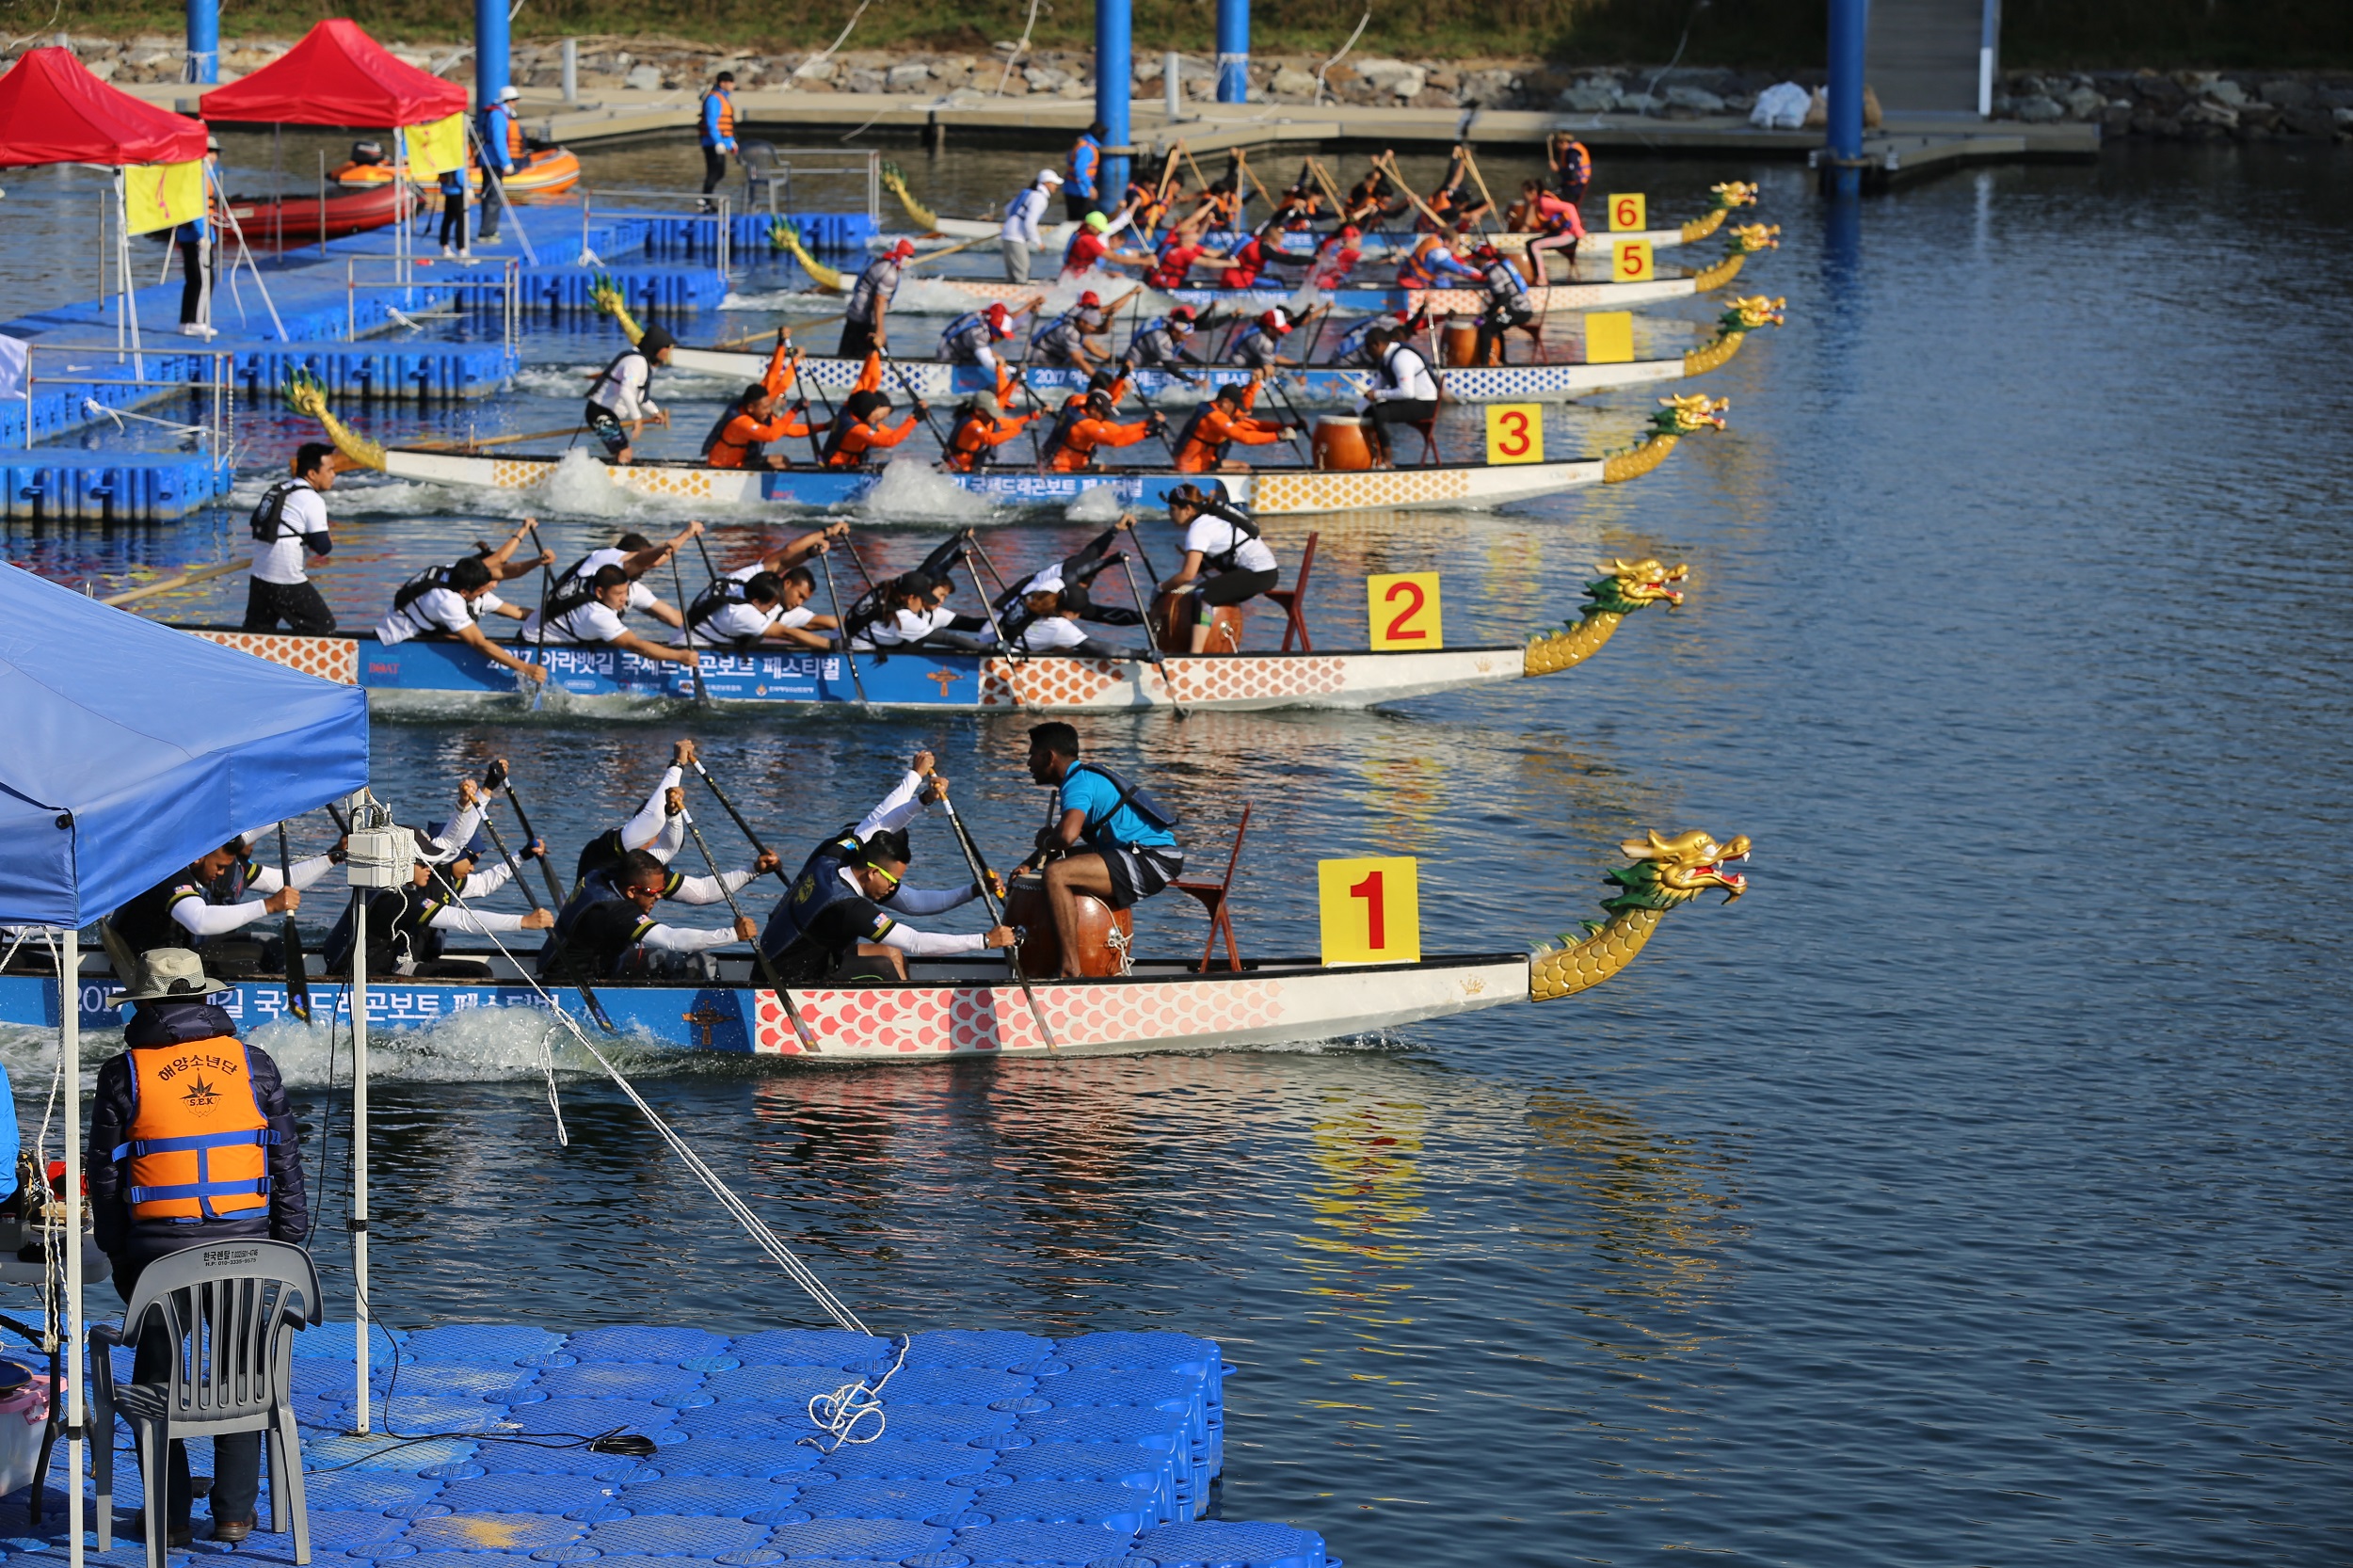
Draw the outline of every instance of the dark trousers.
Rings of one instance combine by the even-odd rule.
[[[1513,329],[1528,330],[1535,337],[1542,329],[1535,325],[1538,319],[1533,312],[1491,309],[1479,322],[1472,363],[1479,366],[1508,361],[1508,352],[1498,358],[1495,352]]]
[[[707,146],[702,149],[704,173],[702,194],[707,197],[714,192],[727,176],[727,154],[718,149]]]
[[[440,227],[439,243],[444,248],[454,247],[462,249],[467,248],[466,198],[464,192],[444,192],[444,210]]]
[[[838,351],[839,358],[861,360],[877,347],[872,323],[852,319],[845,321]]]
[[[1065,216],[1069,221],[1080,222],[1091,212],[1099,210],[1099,204],[1095,197],[1079,195],[1064,187]]]
[[[482,167],[483,184],[479,200],[482,215],[477,223],[477,237],[486,240],[495,237],[498,230],[501,204],[504,199],[502,175],[487,163]]]
[[[210,1496],[211,1517],[216,1521],[256,1521],[263,1439],[262,1432],[216,1435],[214,1439],[214,1483]],[[177,1350],[165,1328],[161,1312],[151,1313],[136,1340],[133,1378],[137,1383],[166,1383]],[[169,1443],[167,1464],[167,1527],[173,1531],[190,1528],[192,1496],[189,1465],[183,1441]],[[113,1441],[112,1433],[102,1433],[98,1441]]]
[[[249,578],[248,606],[241,630],[251,632],[277,631],[281,620],[289,632],[306,635],[327,635],[336,631],[335,617],[312,583],[280,584]]]
[[[206,247],[200,241],[184,240],[178,243],[184,272],[184,281],[180,311],[180,321],[183,326],[202,322],[204,316],[203,305],[208,280],[208,266],[203,255]]]

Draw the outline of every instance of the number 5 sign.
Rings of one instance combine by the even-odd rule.
[[[1325,859],[1318,862],[1322,962],[1327,965],[1418,962],[1420,958],[1417,892],[1417,861],[1411,857]]]
[[[1487,461],[1492,465],[1541,462],[1544,456],[1542,404],[1489,404],[1486,408],[1486,433]]]
[[[1642,232],[1646,227],[1646,196],[1640,194],[1611,195],[1608,200],[1609,228],[1613,232]]]
[[[1412,649],[1433,650],[1442,648],[1442,612],[1439,573],[1432,572],[1371,576],[1368,580],[1370,646],[1375,650]]]
[[[1612,244],[1612,280],[1618,282],[1652,281],[1656,276],[1652,244],[1646,240],[1620,240]]]

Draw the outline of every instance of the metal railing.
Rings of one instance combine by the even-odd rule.
[[[345,257],[346,342],[359,342],[357,323],[357,294],[363,290],[400,291],[407,296],[401,303],[413,307],[416,290],[445,289],[456,291],[499,291],[503,296],[500,308],[501,343],[510,359],[518,355],[523,307],[520,275],[523,264],[520,258],[487,259],[471,264],[470,270],[477,272],[487,266],[498,268],[497,277],[461,276],[418,280],[411,271],[409,279],[379,282],[360,280],[357,275],[360,264],[370,262],[385,263],[400,269],[395,259],[377,256]]]
[[[866,209],[871,223],[879,230],[882,190],[880,172],[883,154],[879,149],[848,152],[839,149],[769,147],[762,156],[771,161],[763,168],[745,163],[746,199],[750,201],[764,185],[767,197],[767,210],[772,216],[779,211],[776,186],[783,185],[782,212],[799,212],[794,194],[795,181],[847,177],[863,180]]]
[[[733,198],[718,191],[706,198],[699,189],[650,187],[591,186],[584,181],[575,187],[580,200],[582,230],[581,251],[584,258],[594,255],[588,236],[599,198],[633,198],[679,200],[694,204],[683,211],[648,212],[632,208],[624,202],[614,203],[612,210],[623,214],[638,211],[640,216],[681,218],[692,224],[711,223],[714,230],[713,250],[716,269],[723,279],[730,277]],[[694,210],[706,203],[711,204],[711,211]]]
[[[35,356],[72,353],[112,355],[119,360],[131,357],[114,344],[87,344],[29,341],[24,343],[25,369],[23,395],[24,424],[23,445],[26,451],[34,447],[34,409],[37,383],[61,387],[125,386],[157,388],[157,398],[180,391],[209,395],[200,412],[202,423],[194,426],[132,416],[178,430],[193,430],[218,461],[229,461],[232,452],[236,397],[232,350],[162,344],[142,349],[145,354],[208,360],[211,368],[207,380],[146,375],[143,366],[129,376],[100,376],[77,374],[68,365],[63,374],[39,375],[35,369]],[[99,403],[100,417],[120,417],[130,411]]]

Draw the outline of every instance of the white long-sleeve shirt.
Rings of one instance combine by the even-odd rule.
[[[656,924],[648,929],[639,938],[640,945],[670,952],[692,952],[726,946],[741,940],[732,928],[704,930]]]
[[[587,401],[611,411],[619,420],[632,421],[657,416],[661,411],[649,394],[651,361],[641,352],[632,350],[619,355],[598,377],[587,393]]]
[[[929,803],[920,798],[926,777],[911,769],[906,771],[899,784],[861,819],[854,832],[862,840],[876,832],[899,829],[921,814]],[[960,888],[939,889],[917,888],[902,882],[880,904],[892,913],[917,917],[938,914],[978,898],[980,889],[969,882]],[[909,942],[965,944],[939,947],[911,945],[893,939],[906,928],[896,926],[881,939],[912,954],[932,955],[975,951],[982,945],[980,937],[905,932]],[[838,873],[852,891],[864,895],[849,868],[844,868]]]
[[[1008,205],[1005,218],[1000,230],[1000,240],[1017,242],[1033,248],[1041,248],[1046,244],[1039,226],[1039,219],[1047,210],[1050,199],[1044,185],[1033,184],[1017,194]]]
[[[1426,360],[1417,350],[1403,344],[1392,344],[1385,353],[1381,363],[1382,384],[1372,387],[1369,395],[1370,401],[1437,401],[1441,393]]]
[[[690,815],[683,813],[675,818],[669,815],[666,803],[666,792],[682,784],[682,769],[673,766],[666,769],[659,784],[637,811],[619,831],[624,850],[645,849],[666,864],[683,848]],[[718,902],[716,894],[712,898],[686,899],[691,903]]]

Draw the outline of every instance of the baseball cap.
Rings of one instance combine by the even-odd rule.
[[[1078,302],[1081,308],[1099,308],[1102,302],[1098,294],[1093,290],[1087,290],[1082,293]]]
[[[1056,185],[1064,184],[1064,177],[1053,169],[1041,169],[1037,177],[1038,183]]]
[[[1086,229],[1099,233],[1107,230],[1109,221],[1105,215],[1099,212],[1090,212],[1083,220],[1083,225]]]
[[[904,259],[913,256],[917,250],[913,240],[902,237],[894,246],[891,253],[894,258]]]

